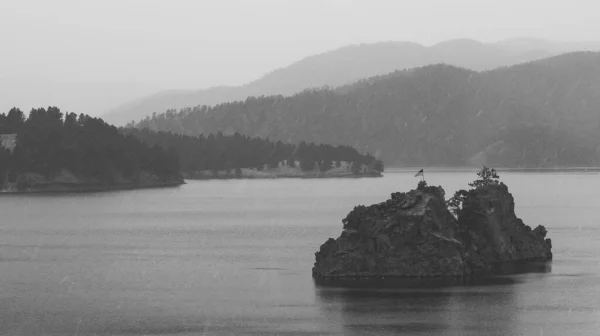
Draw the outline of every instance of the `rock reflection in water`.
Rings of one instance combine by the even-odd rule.
[[[317,303],[322,315],[340,328],[339,332],[348,335],[513,335],[518,334],[519,314],[518,301],[521,278],[517,275],[510,275],[477,280],[469,285],[457,285],[450,282],[425,282],[419,287],[416,282],[410,283],[386,279],[321,283],[316,283]],[[534,263],[530,264],[512,265],[512,273],[547,273],[552,270],[549,263]]]
[[[467,278],[459,277],[326,277],[315,277],[313,280],[317,286],[333,286],[351,288],[435,288],[453,286],[470,286],[500,284],[513,284],[517,280],[507,277],[502,277],[503,275],[541,273],[550,273],[552,269],[552,262],[526,261],[516,261],[493,264],[491,270],[495,276],[491,277],[471,277]]]

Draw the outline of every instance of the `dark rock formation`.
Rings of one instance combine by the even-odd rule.
[[[516,217],[514,210],[514,200],[506,185],[498,184],[472,190],[467,197],[459,216],[459,221],[462,227],[466,228],[467,235],[464,240],[466,244],[468,260],[479,268],[498,262],[533,260],[552,260],[551,245],[551,239],[545,239],[547,231],[542,225],[533,230],[520,219]]]
[[[550,239],[545,239],[546,231],[542,225],[533,230],[522,222],[514,213],[514,201],[506,186],[501,183],[477,188],[468,192],[457,220],[447,208],[442,187],[429,187],[404,193],[395,193],[385,202],[367,207],[358,206],[343,220],[344,230],[339,238],[329,240],[320,247],[313,270],[313,276],[318,279],[381,277],[467,277],[477,274],[489,274],[497,263],[538,260],[543,261],[552,259]]]

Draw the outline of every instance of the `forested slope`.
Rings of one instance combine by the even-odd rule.
[[[387,165],[462,165],[489,160],[499,165],[514,166],[593,165],[597,160],[596,149],[600,143],[598,130],[600,105],[600,53],[580,52],[485,72],[478,72],[446,65],[433,65],[374,77],[334,89],[313,89],[291,96],[252,97],[242,101],[183,109],[178,112],[171,110],[140,121],[134,127],[193,135],[221,132],[225,134],[239,133],[295,143],[302,141],[352,145],[361,152],[369,152],[383,159]],[[546,156],[538,159],[531,156],[533,149]],[[493,150],[512,153],[510,157]],[[511,135],[515,132],[521,134],[515,138]]]

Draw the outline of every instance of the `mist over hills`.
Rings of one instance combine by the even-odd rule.
[[[413,68],[433,64],[443,63],[478,71],[493,69],[502,66],[507,66],[547,57],[568,51],[591,50],[600,50],[600,43],[562,43],[531,39],[520,39],[503,41],[496,43],[486,44],[473,40],[462,39],[442,42],[429,47],[409,42],[385,42],[369,44],[352,45],[305,58],[287,67],[275,70],[252,82],[238,87],[215,87],[204,90],[178,90],[162,92],[112,109],[103,116],[106,121],[118,125],[122,125],[133,120],[138,120],[155,112],[161,113],[167,110],[199,105],[214,105],[229,101],[242,100],[252,96],[273,95],[290,95],[308,88],[327,86],[335,87],[351,83],[360,79],[392,72],[398,70]]]
[[[54,78],[41,76],[19,76],[0,73],[0,111],[6,111],[14,107],[20,107],[27,112],[32,108],[46,107],[50,105],[63,106],[70,111],[98,116],[117,103],[147,96],[152,93],[158,91],[160,87],[149,84],[134,82],[102,80],[93,79],[85,80],[64,80],[60,78]]]
[[[362,152],[369,152],[384,160],[387,166],[400,165],[452,165],[456,166],[483,164],[512,167],[586,166],[597,165],[600,139],[600,52],[576,52],[517,65],[479,72],[445,64],[431,65],[372,77],[336,88],[310,89],[289,97],[278,95],[249,98],[212,107],[200,106],[164,113],[137,123],[136,127],[192,135],[220,132],[227,134],[238,133],[291,142],[308,141],[322,143],[352,145]]]
[[[515,38],[503,40],[495,43],[496,46],[501,48],[506,51],[514,53],[524,53],[532,51],[543,51],[556,54],[565,53],[576,51],[596,51],[600,50],[600,42],[596,41],[562,41],[560,42],[541,39],[523,37],[521,38]]]

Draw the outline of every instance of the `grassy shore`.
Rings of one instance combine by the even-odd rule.
[[[346,166],[342,166],[333,168],[324,172],[318,170],[304,171],[296,167],[281,166],[276,168],[262,169],[262,170],[243,168],[236,173],[236,170],[222,171],[201,171],[190,174],[183,174],[185,179],[195,179],[199,180],[210,179],[265,179],[288,178],[348,178],[371,177],[383,177],[381,173],[367,167],[359,173],[354,173]]]

